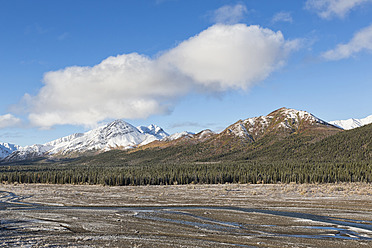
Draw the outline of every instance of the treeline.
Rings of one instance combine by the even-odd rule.
[[[211,184],[226,183],[288,183],[292,182],[301,183],[367,182],[372,182],[372,124],[367,126],[348,131],[344,131],[325,138],[318,135],[292,135],[285,137],[278,137],[274,135],[269,135],[254,143],[245,143],[238,140],[234,141],[225,140],[209,141],[197,144],[182,144],[162,149],[154,148],[136,151],[124,151],[116,150],[96,155],[67,160],[55,161],[41,160],[29,162],[23,161],[22,164],[13,163],[0,166],[0,182],[15,183],[87,184],[98,184],[114,186],[129,185],[163,185],[199,183]]]
[[[69,166],[63,165],[56,168],[49,166],[14,166],[1,168],[0,181],[10,183],[37,183],[60,184],[97,184],[113,186],[136,185],[163,185],[186,184],[196,183],[205,184],[244,183],[288,183],[292,182],[299,183],[324,183],[347,182],[372,182],[372,168],[370,162],[336,163],[316,163],[312,162],[300,163],[293,161],[270,163],[243,161],[237,162],[178,164],[123,166]]]

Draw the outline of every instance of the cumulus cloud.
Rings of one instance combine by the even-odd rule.
[[[119,55],[115,57],[109,57],[94,67],[68,67],[62,70],[49,72],[45,74],[43,81],[44,85],[36,96],[25,95],[24,99],[28,104],[30,122],[34,125],[45,128],[58,124],[93,125],[106,119],[121,118],[131,119],[144,118],[156,114],[164,114],[170,112],[177,98],[194,91],[213,93],[234,89],[247,89],[270,75],[270,73],[284,64],[289,53],[297,47],[297,41],[286,41],[281,32],[276,32],[256,26],[249,26],[242,24],[230,25],[216,24],[155,58],[151,58],[136,53]]]
[[[321,18],[325,19],[329,19],[335,16],[341,18],[345,17],[352,9],[363,4],[368,2],[372,2],[372,0],[307,0],[306,5],[305,3],[305,8],[315,11]]]
[[[13,127],[17,126],[21,124],[21,120],[20,119],[16,117],[11,114],[6,114],[4,115],[0,115],[0,129],[9,127]]]
[[[293,21],[291,14],[292,13],[281,11],[283,12],[279,12],[273,16],[272,21],[273,23],[280,22],[287,22],[292,23]]]
[[[275,32],[269,29],[265,29],[255,25],[249,26],[242,24],[234,25],[215,25],[184,42],[163,56],[170,64],[175,66],[182,73],[190,77],[201,86],[205,87],[209,90],[214,90],[223,91],[229,89],[245,89],[251,86],[255,83],[264,79],[274,70],[283,64],[289,52],[294,49],[296,44],[286,41],[281,32]]]
[[[110,57],[93,67],[69,67],[65,69],[46,73],[44,77],[44,86],[36,97],[27,96],[25,97],[31,107],[29,118],[32,124],[43,127],[48,127],[57,124],[82,124],[88,126],[108,118],[145,118],[153,114],[162,114],[168,111],[168,102],[179,95],[185,93],[188,87],[187,80],[180,74],[164,67],[156,61],[142,55],[134,53]]]
[[[248,11],[245,5],[239,4],[233,6],[231,5],[226,5],[221,7],[213,12],[212,19],[212,21],[216,23],[227,24],[235,24],[242,20],[244,16]]]
[[[344,44],[338,44],[335,49],[330,50],[322,54],[322,57],[328,60],[338,60],[348,58],[359,52],[364,51],[362,50],[372,51],[372,25],[369,26],[357,32],[354,36],[348,43]]]

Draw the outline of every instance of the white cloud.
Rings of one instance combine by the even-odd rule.
[[[11,114],[6,114],[4,115],[0,115],[0,129],[8,127],[13,127],[17,126],[21,124],[21,120],[20,119],[16,117]]]
[[[322,57],[329,60],[338,60],[348,58],[352,56],[356,53],[363,51],[363,50],[372,51],[372,25],[369,26],[357,32],[354,36],[348,43],[344,44],[338,44],[335,49],[330,50],[322,54]]]
[[[133,53],[110,57],[93,67],[69,67],[63,70],[46,73],[44,77],[44,86],[36,97],[26,96],[31,106],[31,112],[29,118],[32,124],[43,127],[48,127],[57,124],[75,124],[92,125],[107,118],[145,118],[153,114],[162,114],[167,112],[169,102],[175,97],[186,92],[188,85],[184,83],[185,79],[180,75],[167,68],[163,68],[158,62],[142,55]]]
[[[201,86],[205,87],[209,90],[222,91],[229,89],[245,89],[251,86],[255,83],[264,79],[274,70],[283,64],[288,53],[295,48],[295,44],[285,40],[281,32],[275,32],[269,29],[265,29],[255,25],[247,26],[243,24],[229,25],[223,25],[217,24],[184,42],[163,56],[166,60],[184,74],[190,77]]]
[[[93,125],[106,119],[119,118],[133,119],[140,118],[145,118],[151,115],[168,113],[174,105],[176,99],[192,91],[201,89],[205,92],[214,93],[234,89],[246,89],[269,76],[271,72],[284,64],[288,55],[297,45],[297,41],[286,41],[281,32],[276,32],[256,26],[248,26],[243,24],[229,25],[218,24],[185,41],[154,59],[134,53],[109,57],[94,67],[80,67],[76,66],[46,73],[44,77],[44,85],[36,96],[25,95],[24,100],[29,104],[29,118],[32,124],[40,127],[47,128],[57,124]]]
[[[280,12],[276,14],[275,14],[273,18],[272,17],[272,21],[273,23],[280,22],[287,22],[292,23],[293,21],[291,14],[292,13],[286,12]]]
[[[245,6],[241,4],[238,4],[233,6],[231,5],[226,5],[221,7],[213,12],[212,19],[215,23],[232,24],[233,24],[237,23],[243,19],[245,14],[248,12],[246,6]]]
[[[325,19],[329,19],[335,16],[342,18],[347,14],[354,8],[358,6],[368,2],[372,2],[372,0],[307,0],[305,6],[307,9],[315,11],[321,18]]]

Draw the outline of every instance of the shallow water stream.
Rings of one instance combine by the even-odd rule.
[[[328,214],[311,213],[314,209],[293,208],[288,207],[277,210],[273,207],[251,208],[232,206],[181,206],[92,206],[69,206],[34,203],[30,201],[31,196],[20,196],[12,192],[0,191],[0,213],[1,217],[0,230],[0,247],[7,247],[27,246],[34,247],[50,244],[60,247],[72,246],[99,247],[104,244],[111,244],[118,247],[127,244],[131,245],[139,243],[147,247],[156,247],[161,244],[171,247],[262,247],[274,247],[279,244],[298,244],[298,240],[306,247],[322,247],[318,244],[328,244],[328,247],[338,247],[346,242],[353,242],[344,247],[372,246],[372,221],[365,218],[361,219],[345,218],[351,215],[349,210],[347,216],[329,214],[330,210],[324,209],[320,211]],[[66,237],[62,241],[58,237]],[[363,215],[359,210],[358,216]]]

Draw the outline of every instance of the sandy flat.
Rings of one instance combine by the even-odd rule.
[[[95,185],[0,184],[0,247],[6,247],[127,247],[349,247],[372,247],[372,188],[371,184],[353,183],[343,184],[293,184],[257,185],[247,184],[148,186],[107,187]]]

